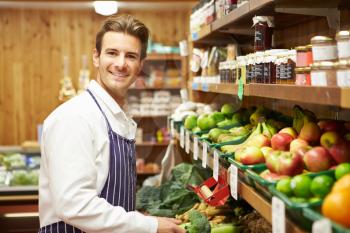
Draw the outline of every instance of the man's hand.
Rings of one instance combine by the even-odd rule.
[[[157,217],[158,223],[158,228],[157,233],[186,233],[186,231],[177,225],[181,223],[181,221],[173,218],[159,217]]]

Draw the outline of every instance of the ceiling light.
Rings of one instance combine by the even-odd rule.
[[[118,8],[117,3],[116,1],[94,1],[94,4],[95,12],[102,15],[106,16],[111,15],[117,13]]]

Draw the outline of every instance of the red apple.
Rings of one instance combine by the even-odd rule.
[[[271,139],[271,145],[274,150],[281,150],[285,151],[289,150],[289,146],[293,138],[292,136],[286,133],[280,133],[273,135],[273,137]]]
[[[279,175],[275,173],[273,173],[268,170],[264,170],[264,171],[260,173],[260,177],[261,177],[266,180],[269,181],[275,181],[289,177],[284,175]]]
[[[333,145],[329,150],[329,152],[337,164],[348,162],[350,162],[350,142],[348,141],[344,141],[340,143]]]
[[[308,142],[302,139],[298,138],[296,139],[294,139],[290,144],[290,152],[295,152],[300,148],[305,148],[309,146]]]
[[[305,153],[303,159],[307,169],[312,172],[318,172],[328,170],[332,165],[332,158],[328,151],[323,147],[319,146],[313,148]]]
[[[319,140],[321,135],[321,131],[319,127],[316,123],[312,122],[308,122],[304,124],[300,132],[299,137],[300,138],[305,140],[312,144],[313,143],[318,143]]]
[[[320,144],[324,147],[328,149],[331,147],[335,144],[339,144],[341,141],[341,137],[337,132],[333,131],[326,131],[328,132],[323,133],[320,139]]]
[[[343,122],[334,120],[322,120],[317,123],[321,130],[325,132],[330,131],[342,131],[344,126],[343,127]]]
[[[264,156],[260,148],[255,146],[249,146],[247,147],[246,147],[241,151],[239,156],[241,164],[250,165],[256,164],[263,163],[265,162],[265,160]]]
[[[267,167],[271,172],[276,173],[279,169],[279,159],[278,159],[281,153],[281,151],[273,151],[273,150],[271,151],[265,155],[265,162]]]
[[[268,146],[265,146],[260,148],[264,156],[264,157],[269,153],[274,150],[272,148]]]
[[[280,133],[284,133],[288,134],[293,137],[293,139],[297,138],[297,132],[293,129],[295,128],[289,127],[287,127],[282,129],[278,132]]]
[[[277,172],[277,174],[282,175],[293,176],[302,173],[304,166],[303,160],[300,154],[296,153],[288,152],[282,152],[280,156],[279,157],[279,169]]]

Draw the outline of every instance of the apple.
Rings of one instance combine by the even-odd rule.
[[[297,135],[298,137],[296,130],[295,132],[294,128],[290,127],[287,127],[282,129],[278,132],[280,133],[284,133],[288,134],[293,137],[293,139],[297,138]]]
[[[288,178],[288,176],[283,175],[279,175],[268,170],[263,170],[265,171],[261,172],[259,176],[268,181],[276,181],[286,178]]]
[[[290,134],[284,133],[280,133],[273,135],[273,137],[271,139],[271,145],[274,150],[281,150],[285,151],[289,150],[289,146],[291,142],[292,140],[293,142],[293,138]]]
[[[305,140],[312,144],[312,143],[316,143],[319,141],[321,134],[321,130],[317,124],[313,122],[308,122],[304,124],[300,132],[299,137],[300,138]]]
[[[338,144],[334,144],[329,150],[329,152],[330,154],[337,164],[348,162],[350,162],[350,142],[348,141],[344,141]]]
[[[255,146],[249,146],[247,147],[246,147],[241,151],[239,156],[241,164],[250,165],[256,164],[263,163],[265,162],[265,160],[264,156],[260,148]]]
[[[328,170],[332,165],[332,158],[328,151],[323,147],[319,146],[313,148],[305,153],[303,159],[307,169],[312,172],[318,172]]]
[[[341,137],[337,132],[333,131],[328,131],[324,133],[321,136],[320,140],[320,144],[324,147],[328,149],[334,145],[335,144],[339,144],[341,141]]]
[[[342,131],[344,127],[342,122],[341,121],[331,120],[322,120],[317,123],[321,130],[325,132],[332,131]]]
[[[248,144],[247,142],[247,146],[256,146],[260,148],[266,146],[270,146],[270,139],[266,136],[262,134],[258,134],[254,136],[249,142]]]
[[[296,139],[294,139],[290,144],[290,152],[295,152],[300,148],[305,148],[309,146],[308,142],[302,139],[298,138]]]
[[[273,150],[271,151],[265,155],[265,161],[266,165],[269,170],[270,171],[276,174],[279,169],[279,157],[281,153],[281,151],[273,151]]]
[[[260,148],[265,158],[266,156],[266,155],[272,151],[274,150],[270,147],[268,146],[264,146]]]
[[[293,176],[302,173],[303,169],[304,169],[304,165],[302,157],[299,153],[294,153],[287,151],[289,152],[283,151],[285,152],[282,152],[278,159],[279,161],[279,169],[277,172],[277,174],[282,175]]]

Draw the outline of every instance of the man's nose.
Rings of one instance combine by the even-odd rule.
[[[116,58],[116,59],[114,63],[117,67],[122,68],[124,68],[126,66],[126,62],[125,55],[121,54]]]

